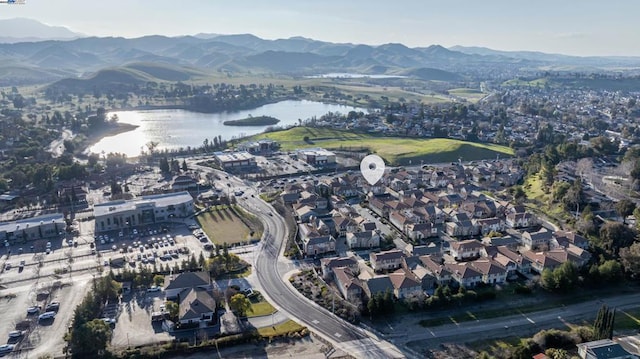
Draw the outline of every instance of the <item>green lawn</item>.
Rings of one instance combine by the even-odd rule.
[[[463,98],[471,102],[476,102],[482,98],[486,96],[486,94],[476,89],[464,88],[456,88],[458,89],[454,89],[448,90],[448,91],[450,95]]]
[[[294,332],[302,331],[305,327],[299,324],[292,320],[287,320],[289,321],[279,324],[274,327],[270,327],[258,328],[258,333],[263,337],[273,337],[283,335]]]
[[[232,244],[246,242],[253,238],[260,238],[262,230],[262,228],[245,218],[240,218],[246,216],[246,213],[240,212],[240,216],[230,208],[215,209],[198,215],[196,219],[209,238],[216,244],[221,245],[225,242],[228,244]],[[253,228],[247,227],[247,223],[251,224]],[[250,235],[250,231],[254,231],[254,236]]]
[[[267,315],[271,314],[275,312],[275,308],[268,302],[263,300],[255,303],[252,302],[251,305],[252,311],[247,312],[247,317],[254,317]]]
[[[616,313],[614,327],[615,330],[629,330],[633,329],[636,330],[640,329],[640,307],[630,309],[626,310],[618,309]]]
[[[297,127],[287,130],[267,133],[254,136],[252,139],[268,138],[279,142],[285,152],[299,148],[318,147],[336,150],[368,150],[374,152],[384,158],[389,164],[417,164],[421,162],[426,163],[437,163],[457,161],[458,159],[467,160],[494,159],[498,155],[502,157],[508,157],[514,155],[513,148],[491,144],[484,144],[448,139],[419,139],[375,136],[370,134],[321,128]],[[308,136],[308,142],[303,141]]]

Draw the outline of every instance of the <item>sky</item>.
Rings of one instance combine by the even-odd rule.
[[[636,17],[640,12],[640,1],[628,0],[535,0],[531,1],[509,0],[315,0],[183,0],[27,0],[25,5],[0,5],[0,19],[20,17],[31,18],[50,25],[65,26],[73,31],[95,36],[139,37],[146,35],[193,35],[199,33],[229,34],[250,33],[265,39],[273,39],[300,36],[324,41],[376,45],[387,43],[401,43],[410,47],[422,47],[437,44],[447,47],[456,45],[489,47],[498,50],[524,50],[584,56],[595,55],[640,56],[640,23]]]

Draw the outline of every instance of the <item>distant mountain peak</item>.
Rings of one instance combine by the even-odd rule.
[[[70,40],[85,36],[79,33],[74,32],[63,26],[52,26],[45,24],[33,19],[23,18],[14,18],[10,19],[0,19],[0,42],[9,43],[25,41],[60,40]]]

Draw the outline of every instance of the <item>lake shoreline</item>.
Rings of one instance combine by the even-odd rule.
[[[146,151],[146,144],[152,141],[157,144],[156,151],[172,151],[200,147],[205,139],[220,138],[226,141],[233,141],[269,130],[288,127],[301,124],[303,119],[319,118],[328,113],[346,113],[352,110],[366,111],[366,109],[360,109],[349,106],[328,104],[319,101],[301,100],[286,100],[246,110],[211,114],[191,111],[181,106],[132,106],[127,109],[110,109],[107,114],[117,114],[119,118],[118,127],[107,132],[95,133],[86,153],[102,153],[119,152],[131,157],[139,156],[142,150]],[[276,124],[253,124],[253,126],[233,126],[223,122],[241,120],[252,121],[266,115],[280,121]]]
[[[82,147],[84,148],[82,152],[83,155],[87,155],[91,154],[90,148],[105,138],[114,136],[131,131],[133,131],[140,126],[127,123],[115,123],[117,124],[112,124],[105,128],[103,128],[88,136],[82,141]]]

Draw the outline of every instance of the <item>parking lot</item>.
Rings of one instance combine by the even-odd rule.
[[[14,351],[29,350],[29,355],[36,357],[42,354],[62,354],[65,344],[63,337],[76,306],[80,303],[88,288],[88,284],[91,280],[91,276],[84,278],[76,278],[72,281],[64,280],[45,279],[33,284],[0,291],[0,309],[3,319],[0,323],[0,344],[5,342],[15,345]],[[47,311],[55,313],[54,318],[40,320],[39,316]],[[18,331],[22,332],[19,337],[9,338],[9,332]],[[48,305],[54,302],[60,303],[57,308]]]

